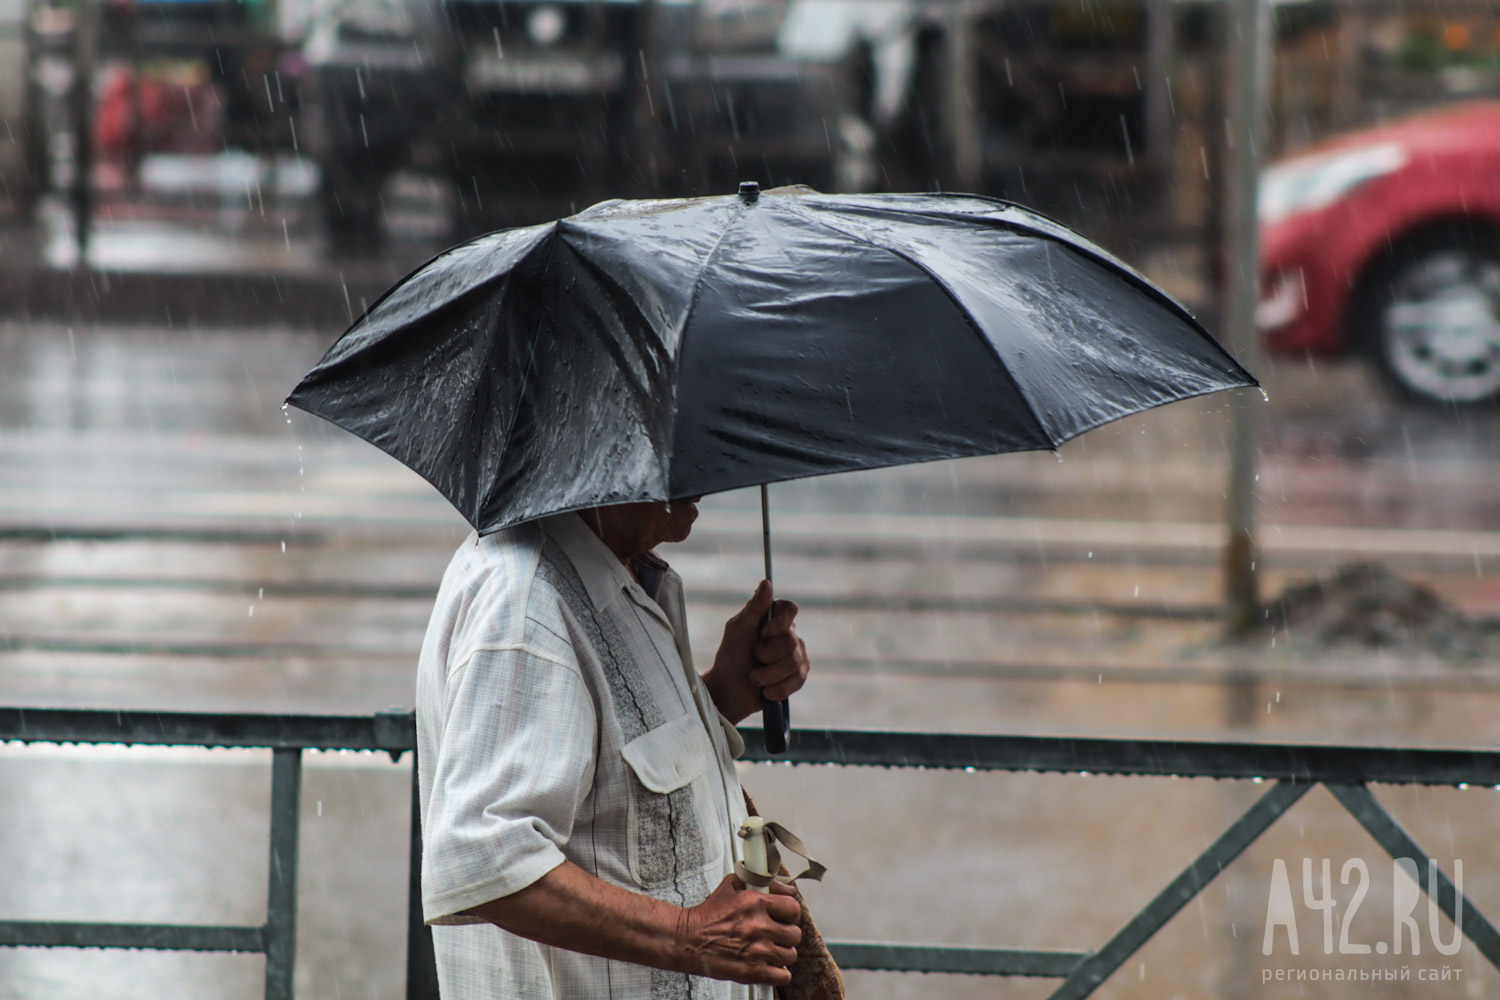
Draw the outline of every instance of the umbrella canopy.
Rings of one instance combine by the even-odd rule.
[[[555,223],[494,233],[446,251],[401,281],[354,323],[287,400],[372,442],[428,479],[483,533],[562,511],[640,500],[668,500],[813,475],[972,455],[1052,448],[1092,427],[1163,403],[1255,382],[1182,307],[1123,263],[1063,226],[1012,204],[964,195],[823,195],[803,189],[756,190],[748,184],[740,195],[683,200],[605,203]]]

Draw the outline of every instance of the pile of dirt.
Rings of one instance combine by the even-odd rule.
[[[1493,634],[1429,588],[1403,579],[1379,563],[1357,563],[1339,567],[1332,576],[1289,585],[1280,597],[1268,604],[1255,631],[1260,638],[1275,636],[1278,642],[1305,649],[1310,646],[1378,648],[1430,653],[1446,659],[1475,659],[1493,654],[1497,644]]]

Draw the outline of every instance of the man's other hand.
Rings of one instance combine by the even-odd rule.
[[[794,628],[799,606],[788,600],[774,600],[769,581],[762,581],[743,609],[727,622],[713,665],[703,679],[716,707],[730,721],[738,723],[760,709],[762,695],[773,701],[784,701],[804,685],[810,666],[805,644]]]
[[[788,967],[795,962],[802,933],[798,925],[802,905],[794,888],[773,882],[770,895],[750,890],[735,875],[728,875],[702,903],[682,911],[677,933],[685,971],[696,975],[748,984],[788,985],[792,979]]]

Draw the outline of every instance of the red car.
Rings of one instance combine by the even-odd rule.
[[[1402,392],[1420,399],[1460,404],[1500,403],[1500,101],[1464,105],[1341,136],[1270,166],[1262,176],[1259,200],[1262,248],[1261,293],[1257,316],[1268,351],[1320,355],[1363,353]]]

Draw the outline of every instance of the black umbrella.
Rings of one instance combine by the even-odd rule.
[[[358,319],[287,399],[375,444],[432,482],[481,533],[569,510],[643,500],[670,500],[813,475],[974,455],[1053,448],[1088,429],[1153,406],[1255,381],[1172,299],[1111,255],[1063,226],[1018,206],[975,196],[931,194],[826,195],[799,188],[766,191],[746,183],[737,196],[601,204],[555,223],[493,233],[444,252],[398,283]],[[767,746],[784,748],[785,711],[768,723]]]

